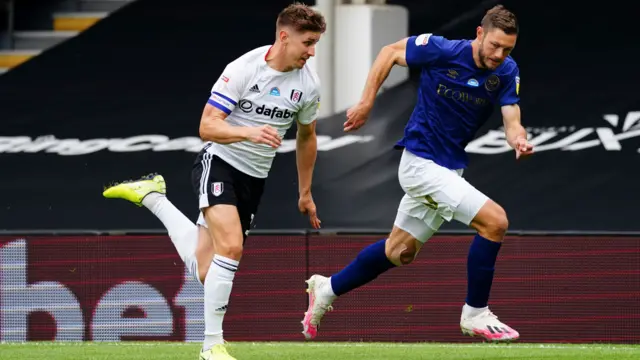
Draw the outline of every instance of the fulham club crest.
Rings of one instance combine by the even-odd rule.
[[[294,103],[299,103],[302,97],[302,93],[303,94],[300,90],[294,89],[291,92],[290,96],[290,100]]]
[[[211,186],[211,190],[213,195],[217,197],[218,196],[220,196],[223,192],[223,183],[221,182],[214,182]]]

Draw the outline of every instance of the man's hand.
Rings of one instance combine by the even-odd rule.
[[[268,145],[274,148],[280,147],[282,140],[278,133],[276,129],[268,125],[264,125],[259,127],[248,127],[246,138],[250,141],[254,143],[259,143]]]
[[[308,194],[300,196],[298,206],[300,212],[309,216],[310,223],[315,230],[320,228],[321,221],[318,219],[317,214],[316,206],[310,193]]]
[[[533,154],[534,150],[533,149],[533,145],[528,142],[524,137],[521,136],[516,139],[514,149],[516,152],[516,159]]]
[[[362,103],[358,103],[358,104],[350,108],[347,112],[347,120],[344,124],[344,131],[347,132],[359,129],[360,127],[364,125],[368,118],[372,107]]]

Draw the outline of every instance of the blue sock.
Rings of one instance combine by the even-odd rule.
[[[501,246],[501,243],[491,241],[479,235],[476,235],[469,249],[467,265],[468,285],[466,303],[475,308],[482,308],[488,306],[488,301],[494,275],[495,265],[496,259]]]
[[[385,245],[386,239],[383,239],[363,249],[353,261],[341,271],[331,276],[331,285],[334,293],[339,296],[363,285],[375,279],[376,277],[395,266],[387,257],[385,253]]]

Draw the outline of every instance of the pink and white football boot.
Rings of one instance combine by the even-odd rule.
[[[307,291],[309,298],[309,306],[302,322],[303,328],[302,332],[306,340],[313,340],[317,335],[318,327],[326,311],[330,311],[333,310],[331,303],[337,298],[331,289],[330,279],[320,275],[312,275],[306,282],[308,285]]]
[[[498,317],[487,308],[475,314],[470,314],[466,311],[463,310],[460,323],[463,334],[473,336],[479,336],[491,342],[507,342],[517,340],[520,336],[518,332],[512,328],[498,320]]]

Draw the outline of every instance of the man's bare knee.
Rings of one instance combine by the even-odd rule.
[[[389,260],[396,266],[408,265],[414,260],[422,244],[415,239],[412,235],[396,227],[395,226],[385,244],[385,252]]]
[[[215,246],[215,253],[228,258],[240,261],[243,249],[243,242],[242,229],[238,212],[236,207],[232,205],[215,205],[204,210],[205,218],[212,238]]]
[[[243,248],[242,244],[229,244],[223,243],[219,248],[219,250],[217,247],[217,254],[224,256],[231,259],[238,260],[242,257],[243,249]]]
[[[492,214],[487,220],[485,227],[485,232],[491,235],[488,236],[498,237],[502,240],[508,229],[509,224],[508,219],[506,213],[503,208],[498,205]]]
[[[509,226],[509,222],[505,210],[499,205],[493,201],[489,200],[478,213],[471,224],[478,232],[482,236],[492,241],[502,242]]]

